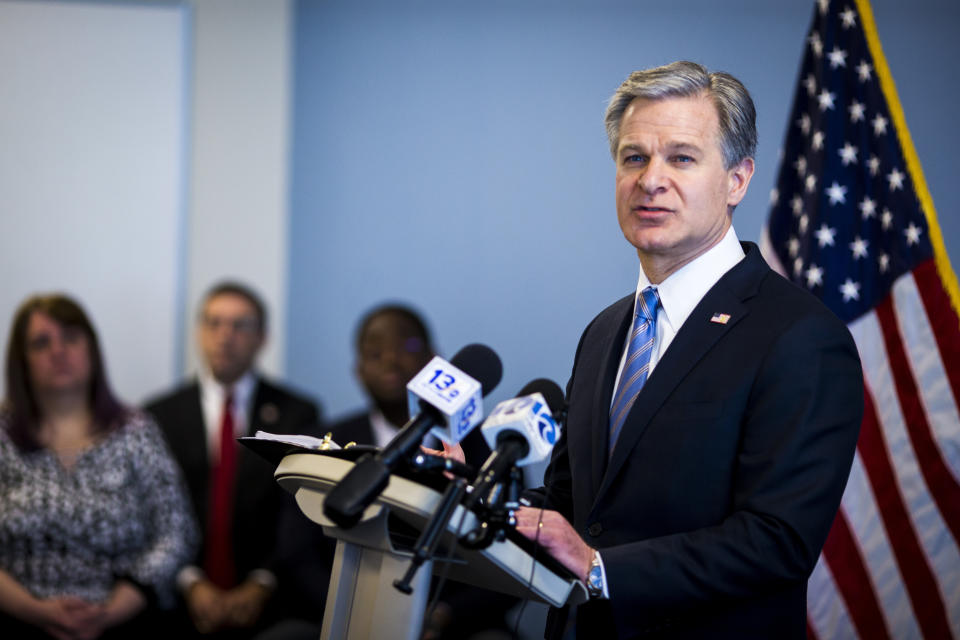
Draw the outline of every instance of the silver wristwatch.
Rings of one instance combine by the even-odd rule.
[[[600,559],[599,551],[595,551],[591,563],[586,584],[588,593],[591,599],[595,599],[603,597],[604,587],[603,571]]]

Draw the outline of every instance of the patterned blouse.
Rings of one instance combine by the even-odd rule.
[[[126,423],[80,454],[72,470],[66,470],[52,451],[45,449],[24,453],[10,441],[5,418],[0,415],[0,567],[39,599],[68,594],[94,601],[106,601],[116,580],[125,578],[145,588],[161,607],[172,606],[176,571],[192,557],[199,537],[180,473],[156,424],[142,413],[133,413]]]

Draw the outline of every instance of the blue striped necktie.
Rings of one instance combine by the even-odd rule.
[[[647,286],[641,293],[636,302],[633,328],[628,347],[627,357],[610,411],[609,440],[608,455],[612,456],[613,451],[626,417],[647,378],[656,330],[656,315],[660,302],[656,289]]]

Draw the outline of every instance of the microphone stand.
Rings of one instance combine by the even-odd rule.
[[[519,501],[523,480],[522,471],[515,465],[510,466],[507,480],[496,483],[489,493],[482,506],[477,506],[477,510],[482,510],[483,520],[479,527],[462,536],[458,541],[465,547],[471,549],[482,549],[488,547],[495,541],[505,541],[507,527],[515,527],[516,523],[515,511],[520,507]],[[459,476],[448,485],[435,512],[424,528],[414,546],[411,563],[402,579],[394,580],[393,586],[405,594],[413,593],[410,583],[423,563],[435,556],[436,551],[440,538],[458,505],[462,502],[467,492],[467,481]]]
[[[443,495],[439,506],[423,530],[414,547],[414,551],[411,563],[402,579],[394,580],[393,586],[405,594],[411,594],[413,590],[410,583],[423,563],[434,556],[441,536],[454,512],[466,493],[467,481],[462,478],[456,478],[447,487]]]
[[[482,506],[483,519],[480,525],[460,538],[460,543],[465,547],[471,549],[481,549],[489,547],[495,541],[501,542],[505,540],[507,527],[516,527],[515,511],[520,507],[519,499],[522,488],[523,477],[520,468],[515,465],[510,466],[507,479],[499,482],[492,488]]]

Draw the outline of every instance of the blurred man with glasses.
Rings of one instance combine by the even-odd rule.
[[[179,631],[187,635],[196,632],[208,637],[246,637],[278,617],[273,597],[278,585],[272,566],[275,560],[276,524],[284,494],[273,480],[273,466],[236,442],[237,438],[262,430],[273,433],[315,432],[320,419],[317,405],[311,400],[267,380],[255,370],[255,362],[267,338],[267,313],[259,296],[248,287],[238,282],[223,282],[211,288],[204,297],[195,330],[202,361],[197,377],[167,394],[149,402],[146,407],[160,425],[185,476],[195,511],[203,531],[202,545],[195,562],[179,571],[178,586],[183,599]]]

